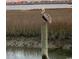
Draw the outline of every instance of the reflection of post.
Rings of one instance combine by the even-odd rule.
[[[42,50],[42,59],[48,59],[48,27],[47,22],[44,22],[41,26],[41,38]]]

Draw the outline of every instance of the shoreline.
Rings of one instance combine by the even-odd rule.
[[[23,48],[21,47],[30,48],[41,48],[41,38],[39,37],[27,37],[29,38],[25,37],[7,37],[6,43],[6,47],[19,47]],[[72,48],[72,43],[70,43],[71,39],[65,39],[67,40],[62,39],[58,38],[60,39],[53,39],[51,36],[48,40],[48,45],[49,47],[47,48],[52,49],[61,49],[65,50],[63,49],[71,50]]]

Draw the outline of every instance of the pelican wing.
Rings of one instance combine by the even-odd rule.
[[[48,13],[44,13],[44,16],[49,23],[53,22],[52,21],[52,18]]]

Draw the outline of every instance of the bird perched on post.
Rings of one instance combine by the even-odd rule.
[[[43,18],[45,22],[51,23],[52,21],[52,17],[47,13],[45,13],[45,9],[43,7],[41,14],[42,14],[42,18]]]

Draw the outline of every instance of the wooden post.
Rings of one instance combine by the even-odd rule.
[[[41,26],[41,39],[42,51],[42,59],[48,59],[48,27],[47,22],[44,22]]]

